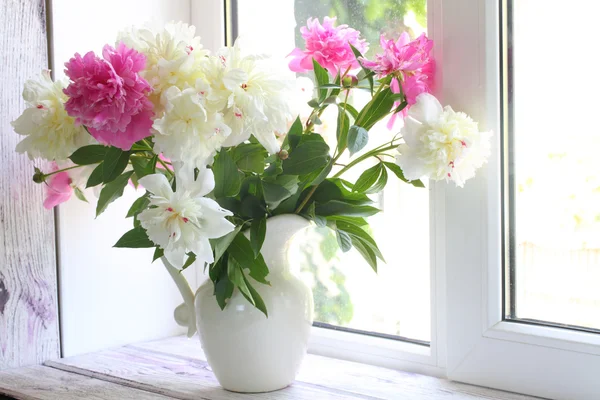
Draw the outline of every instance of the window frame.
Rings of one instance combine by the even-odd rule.
[[[539,326],[503,319],[505,242],[503,236],[503,160],[508,136],[502,129],[506,128],[501,111],[503,104],[501,81],[501,50],[501,13],[506,11],[506,2],[502,0],[456,0],[452,2],[434,1],[438,3],[444,40],[437,42],[442,56],[436,54],[440,71],[449,79],[442,77],[439,95],[443,103],[469,112],[480,124],[483,129],[493,129],[492,154],[487,166],[481,174],[462,189],[445,186],[445,208],[454,211],[445,215],[446,269],[453,272],[447,275],[447,375],[449,379],[532,395],[555,398],[592,398],[600,392],[600,382],[595,376],[600,367],[600,335],[591,333],[545,326]]]

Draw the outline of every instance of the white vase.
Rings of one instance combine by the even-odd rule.
[[[213,283],[209,279],[200,286],[195,296],[196,321],[201,343],[209,364],[221,385],[227,390],[248,393],[273,391],[284,388],[293,382],[306,352],[308,339],[313,320],[313,300],[310,288],[290,272],[287,256],[290,240],[297,233],[311,225],[306,219],[294,214],[285,214],[268,219],[265,239],[261,252],[270,272],[266,279],[270,281],[270,286],[258,283],[253,284],[266,304],[269,318],[249,303],[236,288],[223,311],[215,300]]]

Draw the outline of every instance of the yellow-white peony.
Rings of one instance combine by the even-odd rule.
[[[435,180],[453,181],[458,187],[463,187],[466,180],[471,179],[475,175],[475,171],[485,163],[490,154],[490,144],[491,132],[479,132],[478,124],[463,112],[455,112],[449,105],[444,108],[432,94],[424,93],[418,96],[414,105],[409,109],[402,132],[404,143],[399,146],[396,161],[403,171],[406,178],[410,180],[415,180],[424,177]]]
[[[277,153],[280,147],[275,134],[286,132],[288,123],[294,116],[294,95],[295,83],[291,74],[286,76],[282,67],[268,57],[242,55],[239,39],[232,47],[221,49],[215,56],[211,56],[202,66],[207,82],[210,82],[211,89],[207,97],[207,105],[209,110],[223,113],[225,123],[232,129],[232,133],[222,145],[226,146],[234,146],[248,140],[252,134],[270,153]]]
[[[117,43],[122,41],[125,45],[142,53],[146,56],[146,66],[141,75],[149,82],[153,89],[150,98],[156,106],[155,113],[160,114],[161,108],[160,99],[162,92],[175,85],[180,89],[195,86],[196,80],[203,78],[201,65],[206,59],[209,52],[202,46],[200,37],[195,36],[195,27],[181,22],[169,22],[162,28],[156,29],[151,26],[138,29],[134,28],[121,32],[118,36]]]
[[[24,111],[15,121],[11,122],[15,132],[26,137],[16,146],[16,151],[20,153],[27,153],[30,159],[41,158],[52,161],[66,160],[72,153],[80,147],[87,145],[96,141],[85,130],[82,126],[76,126],[73,118],[69,116],[65,110],[64,105],[68,98],[63,92],[66,84],[61,81],[53,82],[48,71],[42,71],[41,81],[29,80],[25,83],[23,94],[27,107]]]
[[[174,86],[163,92],[162,101],[165,110],[163,116],[155,121],[153,125],[155,132],[154,136],[155,150],[162,153],[172,161],[179,161],[196,166],[203,166],[211,163],[214,156],[221,147],[231,132],[230,127],[225,124],[220,113],[207,113],[204,104],[203,92],[209,89],[203,87],[189,88],[182,90]]]

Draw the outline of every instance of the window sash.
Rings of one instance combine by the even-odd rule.
[[[481,129],[493,129],[492,155],[485,169],[462,190],[444,185],[446,210],[453,210],[444,216],[445,234],[445,258],[447,306],[447,374],[450,379],[522,393],[553,398],[593,398],[600,390],[600,383],[594,376],[600,365],[600,336],[584,332],[505,321],[503,312],[504,298],[503,294],[505,247],[503,232],[503,158],[508,138],[501,129],[506,126],[501,119],[502,95],[500,83],[501,69],[501,12],[506,12],[505,5],[501,0],[457,0],[450,2],[436,1],[440,16],[443,41],[438,40],[438,67],[442,74],[439,95],[443,103],[467,112],[480,122]]]

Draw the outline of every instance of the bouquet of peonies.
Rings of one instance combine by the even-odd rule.
[[[335,18],[325,18],[322,24],[313,18],[300,30],[307,46],[290,52],[289,69],[295,72],[314,71],[314,90],[309,87],[308,116],[296,116],[303,98],[292,73],[281,68],[282,61],[244,53],[238,42],[211,55],[202,46],[193,26],[171,22],[161,29],[131,29],[119,35],[115,46],[105,45],[101,54],[76,54],[64,65],[68,81],[53,81],[46,70],[39,81],[28,81],[22,94],[28,106],[12,127],[24,137],[15,150],[32,158],[52,161],[50,170],[35,169],[34,181],[47,185],[46,209],[53,207],[74,195],[85,201],[84,188],[98,188],[97,216],[122,195],[128,183],[145,191],[132,205],[126,217],[133,219],[133,228],[118,240],[115,247],[155,248],[154,259],[162,257],[181,270],[198,261],[206,265],[221,309],[236,287],[255,306],[268,313],[253,284],[267,284],[268,269],[260,253],[269,217],[292,212],[335,230],[342,251],[354,247],[375,270],[382,256],[364,218],[379,212],[368,195],[383,190],[390,174],[411,185],[424,187],[419,178],[452,181],[461,187],[487,159],[491,132],[479,132],[477,123],[463,113],[444,107],[431,95],[434,65],[431,53],[433,43],[424,34],[412,41],[405,32],[396,40],[381,38],[381,50],[370,60],[363,56],[368,46],[357,31],[345,25],[335,26]],[[400,134],[385,144],[365,151],[371,129],[384,120],[392,130],[402,118]],[[321,116],[328,107],[337,113],[335,143],[329,143],[314,129],[322,123]],[[378,161],[353,182],[342,179],[345,172],[367,159]],[[348,99],[355,90],[369,93],[365,106],[356,109]],[[348,163],[337,163],[343,155]]]

